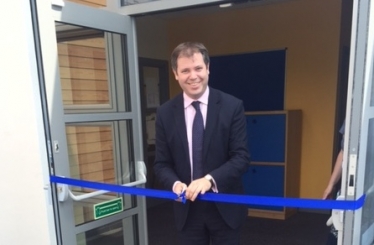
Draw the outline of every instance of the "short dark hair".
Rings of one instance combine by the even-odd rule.
[[[207,48],[201,43],[197,42],[186,42],[179,44],[173,51],[171,55],[171,65],[173,70],[176,71],[177,69],[177,59],[182,56],[187,57],[191,57],[196,53],[201,53],[203,57],[204,63],[208,66],[210,62],[210,60]]]

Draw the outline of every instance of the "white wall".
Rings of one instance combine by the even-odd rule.
[[[49,191],[44,189],[49,185],[48,166],[41,109],[38,80],[29,1],[6,1],[0,10],[1,21],[0,26],[2,33],[0,41],[0,109],[1,113],[0,126],[0,193],[1,198],[0,205],[0,244],[30,244],[47,245],[56,244],[54,221]]]

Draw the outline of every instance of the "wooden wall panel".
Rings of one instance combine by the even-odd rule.
[[[66,0],[64,1],[68,1],[84,5],[88,6],[97,7],[102,7],[106,6],[106,0]]]
[[[59,58],[59,63],[61,67],[67,67],[84,68],[89,69],[106,70],[106,60],[104,59],[94,59],[83,57],[76,57],[72,56],[60,55]]]
[[[60,67],[60,74],[61,78],[81,79],[98,80],[106,80],[107,74],[106,70],[98,70],[86,69],[78,68],[64,67]]]
[[[84,80],[69,79],[63,78],[62,80],[61,78],[62,88],[64,90],[71,90],[73,86],[74,88],[74,90],[101,90],[108,91],[108,85],[106,80],[104,81],[98,81],[86,79]]]
[[[105,51],[105,46],[99,47],[92,47],[83,45],[79,45],[71,44],[72,41],[70,41],[66,42],[58,43],[58,53],[61,55],[66,55],[78,57],[83,57],[97,59],[104,59],[106,58]],[[91,40],[89,39],[85,39],[84,42],[88,42]]]
[[[68,43],[80,46],[95,47],[99,48],[103,48],[105,45],[105,39],[101,38],[90,38],[92,39],[79,40],[71,41]]]
[[[66,128],[69,152],[69,157],[72,177],[85,180],[107,183],[115,183],[115,168],[113,148],[114,142],[112,136],[112,130],[111,126],[67,126]],[[80,191],[88,192],[93,190],[84,189]]]
[[[89,105],[108,104],[110,103],[109,86],[106,59],[105,40],[102,36],[97,38],[83,39],[58,43],[59,62],[60,70],[60,78],[64,105]]]

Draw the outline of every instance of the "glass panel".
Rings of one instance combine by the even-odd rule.
[[[160,1],[158,0],[122,0],[122,6],[131,5],[150,2],[156,1]]]
[[[64,0],[64,1],[77,3],[80,4],[88,6],[97,7],[105,7],[106,5],[107,0]]]
[[[373,79],[374,81],[374,76],[372,76],[371,89],[370,102],[370,106],[374,106],[374,83]]]
[[[160,104],[160,95],[159,91],[160,91],[159,85],[160,81],[159,74],[159,69],[156,67],[143,67],[143,74],[145,87],[146,95],[146,104],[148,109],[151,108],[157,108]]]
[[[134,236],[135,230],[133,228],[136,221],[136,216],[132,216],[106,225],[86,232],[82,233],[76,235],[78,245],[100,245],[104,244],[117,245],[124,245],[137,244],[134,238],[139,236]]]
[[[57,37],[58,39],[58,48],[60,75],[62,90],[63,103],[65,107],[75,105],[110,105],[110,90],[107,67],[106,66],[107,61],[106,56],[106,48],[104,32],[98,31],[94,31],[87,33],[85,29],[81,28],[77,28],[67,25],[59,25]]]
[[[362,217],[362,225],[361,229],[362,235],[374,222],[374,184],[374,151],[370,149],[374,149],[374,120],[373,118],[369,120],[368,136],[367,147],[366,165],[365,172],[365,178],[364,191],[367,195],[366,197],[365,204],[363,208]]]
[[[117,122],[68,124],[66,127],[69,157],[70,175],[72,178],[103,183],[118,184],[124,184],[136,180],[130,176],[134,176],[134,171],[129,167],[133,157],[132,149],[129,146],[129,140],[133,137],[129,134],[131,127],[127,121],[121,121]],[[134,202],[132,197],[128,195],[124,196],[116,193],[106,193],[106,194],[78,202],[74,202],[75,224],[77,225],[89,222],[95,220],[94,213],[94,205],[122,197],[124,210],[134,207]],[[97,191],[92,189],[77,187],[72,187],[71,189],[75,195],[80,195]],[[121,137],[116,136],[114,135],[120,135]]]
[[[66,113],[103,112],[108,112],[125,111],[128,106],[129,96],[126,92],[128,90],[125,85],[126,77],[123,61],[124,47],[125,40],[122,35],[56,22],[56,31],[58,50],[60,76],[63,102],[64,108]]]
[[[155,128],[156,108],[160,106],[160,95],[159,91],[160,91],[159,85],[160,81],[159,68],[157,67],[153,67],[143,66],[142,72],[145,90],[145,100],[147,110],[146,111],[146,129],[147,141],[148,145],[155,145]]]
[[[60,75],[63,93],[63,101],[64,105],[109,104],[109,86],[106,65],[105,40],[102,36],[95,38],[88,38],[84,40],[68,41],[58,43]]]

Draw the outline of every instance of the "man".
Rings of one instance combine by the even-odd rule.
[[[179,239],[182,245],[238,245],[240,240],[240,229],[246,217],[247,207],[243,205],[224,203],[216,203],[198,200],[197,197],[211,191],[222,193],[239,194],[243,193],[241,177],[246,170],[249,162],[249,154],[247,149],[246,122],[242,102],[234,97],[212,88],[208,87],[209,71],[209,56],[207,50],[202,43],[188,42],[178,45],[174,50],[171,57],[171,65],[176,79],[184,92],[159,107],[156,122],[156,155],[154,166],[156,177],[165,187],[178,195],[185,191],[186,203],[174,202],[174,210]],[[200,132],[196,132],[199,127]]]

